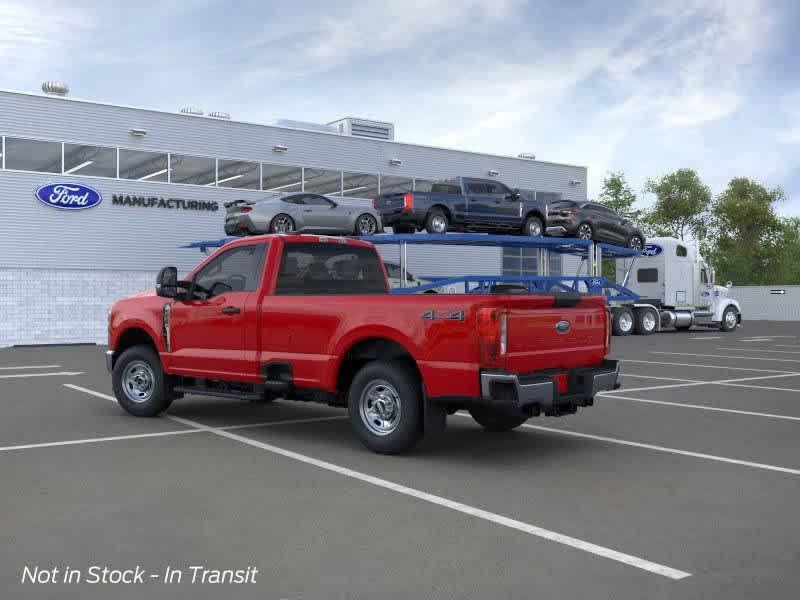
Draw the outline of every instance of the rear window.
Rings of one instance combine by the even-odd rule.
[[[452,184],[435,183],[431,188],[431,193],[437,193],[451,195],[460,195],[461,191],[460,186]]]
[[[654,283],[658,281],[658,269],[654,268],[644,268],[642,269],[638,269],[637,274],[637,282],[642,283]]]
[[[285,295],[349,295],[384,294],[388,293],[380,261],[375,251],[370,248],[356,247],[347,245],[326,243],[310,243],[306,244],[286,244],[276,284],[276,294]]]

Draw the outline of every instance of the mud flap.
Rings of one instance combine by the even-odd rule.
[[[446,427],[446,422],[447,412],[444,406],[439,404],[433,403],[429,401],[427,395],[423,392],[423,398],[424,420],[423,429],[425,434],[434,433],[440,433],[445,431]]]

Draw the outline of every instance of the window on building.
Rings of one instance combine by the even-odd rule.
[[[176,154],[170,154],[170,181],[174,183],[200,185],[214,185],[216,176],[216,160],[212,158],[192,156]]]
[[[255,162],[228,160],[219,159],[218,164],[218,174],[217,185],[223,187],[258,190],[260,187],[260,172],[259,163]]]
[[[262,188],[264,191],[285,192],[298,192],[302,190],[302,168],[282,165],[262,164]]]
[[[60,173],[62,165],[62,143],[29,139],[5,137],[5,168],[11,169],[53,173]]]
[[[381,176],[380,181],[380,190],[381,194],[400,193],[404,193],[413,191],[413,179],[411,178],[398,177],[394,176]]]
[[[654,283],[658,282],[658,268],[643,268],[637,270],[637,283]]]
[[[414,191],[421,192],[430,192],[435,182],[431,180],[415,178],[414,181]]]
[[[64,144],[64,174],[69,174],[116,178],[117,174],[117,150],[113,148],[73,144]]]
[[[151,152],[135,150],[119,149],[119,177],[125,179],[158,182],[168,182],[168,155],[164,153]]]
[[[311,168],[305,168],[304,185],[304,190],[308,192],[327,195],[341,195],[341,171]]]
[[[679,257],[686,257],[688,254],[687,249],[685,246],[679,245],[677,246],[676,247],[676,256]]]
[[[344,185],[342,195],[346,197],[365,198],[369,199],[378,197],[378,176],[370,174],[348,172],[344,171],[343,175]]]
[[[538,254],[536,248],[504,248],[502,260],[503,275],[524,276],[536,276],[538,273]],[[562,258],[560,254],[552,252],[549,255],[549,271],[550,275],[560,275],[562,271]]]

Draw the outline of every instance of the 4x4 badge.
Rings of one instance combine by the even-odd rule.
[[[463,310],[459,311],[439,311],[431,310],[423,313],[421,318],[427,320],[454,320],[463,322],[465,319],[465,313]]]

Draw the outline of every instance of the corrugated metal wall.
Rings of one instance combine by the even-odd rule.
[[[777,285],[775,286],[735,286],[730,289],[729,295],[740,302],[744,321],[753,320],[800,321],[800,286],[796,285],[783,286]]]

